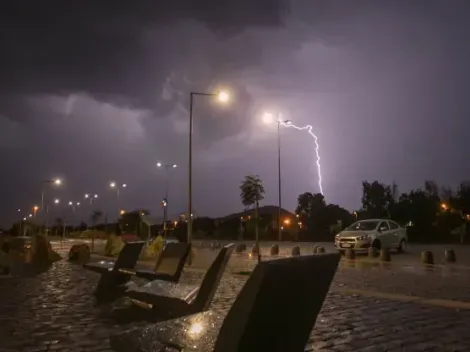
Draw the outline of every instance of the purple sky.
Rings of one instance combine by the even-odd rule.
[[[361,180],[397,182],[402,192],[422,185],[425,179],[434,179],[438,184],[452,186],[468,178],[470,169],[465,157],[470,145],[470,79],[469,6],[465,0],[433,1],[341,1],[299,1],[249,0],[233,2],[204,1],[196,8],[187,1],[170,1],[166,7],[151,5],[156,1],[141,1],[137,7],[126,1],[98,2],[91,6],[51,1],[2,12],[0,79],[0,157],[2,169],[0,225],[8,224],[17,216],[15,208],[27,208],[40,201],[42,180],[58,176],[64,177],[64,188],[47,192],[49,198],[82,201],[85,192],[96,192],[101,196],[93,208],[116,213],[115,197],[108,187],[110,179],[129,184],[121,194],[122,209],[143,208],[161,214],[160,202],[164,193],[164,172],[155,167],[156,161],[181,165],[171,172],[169,207],[171,216],[186,211],[188,109],[189,91],[209,92],[226,86],[233,95],[229,105],[221,106],[204,97],[197,97],[194,113],[194,211],[199,215],[216,216],[242,210],[238,187],[245,174],[259,174],[266,185],[265,204],[277,204],[277,167],[276,128],[262,124],[263,111],[279,112],[299,125],[311,124],[319,139],[325,199],[351,210],[360,206]],[[282,129],[283,207],[294,210],[299,192],[318,192],[313,140],[306,133]],[[89,219],[90,206],[80,209],[80,218]],[[67,214],[63,205],[55,213]]]

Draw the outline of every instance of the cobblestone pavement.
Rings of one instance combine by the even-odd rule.
[[[470,310],[445,308],[372,296],[344,294],[341,289],[348,287],[387,292],[395,287],[405,285],[404,292],[411,290],[420,295],[427,289],[418,286],[428,285],[437,289],[439,284],[435,282],[435,276],[378,268],[368,270],[348,267],[343,265],[338,272],[331,291],[325,302],[306,349],[312,351],[470,351],[470,336],[467,331],[470,324]],[[0,351],[109,351],[109,334],[137,325],[146,325],[142,322],[119,325],[106,314],[110,306],[99,308],[94,306],[93,285],[99,280],[97,275],[65,261],[59,261],[47,272],[32,278],[0,278]],[[246,276],[229,274],[224,277],[213,303],[213,310],[226,311],[246,280]],[[458,284],[446,289],[432,292],[429,296],[437,298],[463,288],[468,278],[462,275]],[[201,280],[203,272],[195,270],[186,270],[182,278],[184,282],[196,283]],[[446,284],[459,275],[448,277],[444,276]],[[360,281],[369,278],[366,285],[361,285]],[[455,296],[464,295],[466,291]]]

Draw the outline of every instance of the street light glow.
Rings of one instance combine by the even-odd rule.
[[[161,167],[163,165],[159,162],[157,162],[156,166],[159,167]]]
[[[35,205],[33,208],[34,211],[37,211],[39,208],[39,206]]]
[[[266,124],[272,124],[274,122],[274,118],[272,114],[270,113],[264,113],[263,116],[263,122]]]
[[[172,167],[175,168],[178,166],[175,164],[173,164]]]
[[[127,187],[127,184],[122,184],[122,187],[125,188]]]
[[[70,205],[73,205],[73,202],[71,201],[70,200],[68,204]]]
[[[110,186],[111,188],[115,188],[116,187],[116,183],[114,182],[110,182]]]
[[[80,202],[77,202],[76,205],[79,206],[80,204]]]
[[[217,97],[219,101],[224,103],[228,101],[229,101],[230,97],[228,93],[225,91],[221,91],[217,93]]]
[[[60,202],[60,200],[58,199],[54,199],[54,203],[57,204],[61,203]]]
[[[60,179],[56,179],[52,182],[56,185],[61,185],[62,184],[62,180]]]

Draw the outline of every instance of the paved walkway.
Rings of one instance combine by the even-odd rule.
[[[312,351],[470,351],[470,309],[462,301],[469,301],[469,275],[458,273],[443,275],[439,272],[404,271],[398,268],[376,267],[369,269],[350,267],[346,263],[341,265],[318,319],[306,349]],[[95,308],[92,290],[99,277],[65,261],[59,261],[47,272],[32,278],[0,278],[0,351],[109,351],[109,334],[133,326],[146,324],[142,322],[123,325],[119,325],[108,316],[109,307]],[[246,280],[246,276],[226,274],[213,303],[213,309],[226,312]],[[204,274],[199,270],[186,270],[182,278],[183,282],[198,283]],[[435,299],[446,299],[436,303]],[[410,299],[409,293],[416,295]]]

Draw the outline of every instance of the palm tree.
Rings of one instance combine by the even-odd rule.
[[[90,217],[91,222],[93,227],[96,226],[97,222],[100,220],[103,215],[103,212],[99,210],[94,210],[96,211],[93,211]]]
[[[243,206],[255,206],[255,234],[256,246],[258,250],[258,262],[261,262],[261,257],[259,245],[259,219],[258,215],[259,203],[264,197],[265,192],[264,187],[262,181],[258,175],[247,175],[240,186],[241,191],[240,196]]]

